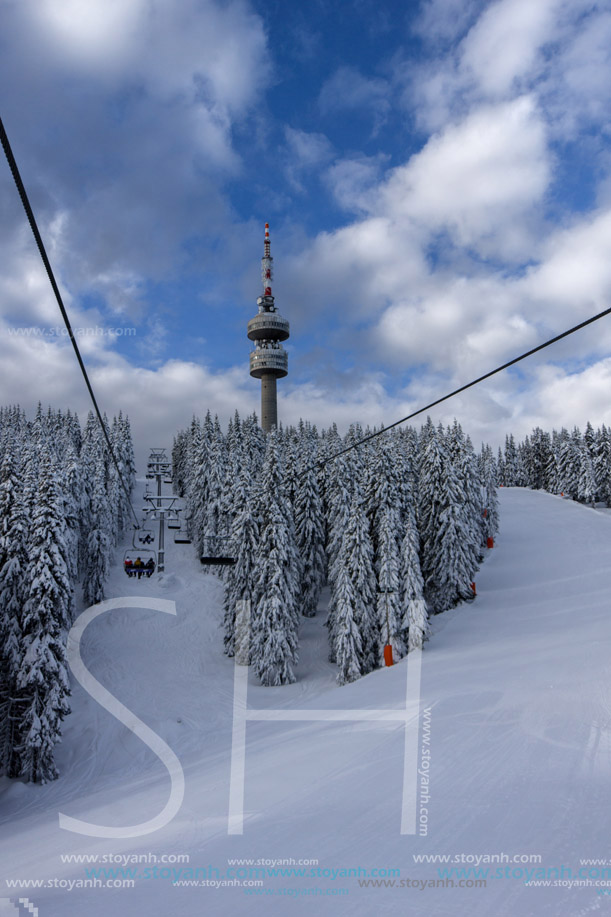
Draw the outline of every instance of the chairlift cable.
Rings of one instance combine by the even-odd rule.
[[[450,399],[460,393],[476,385],[523,360],[610,314],[611,308],[608,308],[557,335],[552,338],[475,379],[387,426],[380,429],[326,458],[319,461],[303,470],[297,477],[301,477],[310,471],[321,469],[327,464],[350,451],[363,445],[376,437]]]
[[[135,527],[139,528],[139,520],[131,501],[131,496],[126,485],[96,399],[67,314],[36,220],[1,118],[0,119],[0,139],[14,180],[42,259],[66,327],[92,402],[109,450],[110,455],[117,471],[121,485],[126,495],[133,516],[135,520]]]

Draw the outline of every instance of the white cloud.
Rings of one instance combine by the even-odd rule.
[[[427,373],[442,373],[449,381],[464,383],[473,375],[482,374],[508,358],[528,349],[537,343],[537,333],[532,323],[520,313],[515,290],[515,282],[505,280],[500,276],[461,278],[435,276],[419,288],[417,300],[395,303],[385,310],[376,327],[373,337],[380,351],[384,351],[394,366],[428,366]]]
[[[596,427],[602,424],[611,425],[611,406],[608,395],[611,384],[611,358],[606,358],[579,372],[569,373],[558,367],[549,366],[542,368],[524,411],[525,418],[530,430],[537,424],[545,429],[577,426],[583,429],[588,419]]]
[[[528,214],[533,215],[546,189],[550,175],[549,155],[546,146],[544,125],[531,97],[524,97],[508,103],[478,108],[460,123],[431,138],[421,152],[392,173],[381,193],[384,209],[397,218],[409,218],[432,230],[447,229],[459,245],[472,247],[485,254],[502,255],[511,259],[522,256],[532,244],[532,235],[528,230]]]
[[[434,129],[417,154],[389,172],[384,154],[337,159],[327,135],[301,129],[298,109],[285,133],[278,164],[297,190],[306,174],[319,173],[337,204],[356,216],[308,241],[302,226],[281,236],[286,252],[279,263],[279,305],[292,323],[291,375],[279,385],[280,417],[291,423],[304,416],[320,425],[389,422],[611,302],[611,218],[604,208],[553,229],[544,212],[554,177],[554,141],[567,138],[604,146],[611,89],[611,14],[591,0],[500,0],[494,3],[431,0],[419,24],[432,40],[427,53],[447,41],[447,52],[421,66],[409,65],[410,105],[427,131]],[[0,78],[20,85],[7,101],[26,175],[33,175],[34,202],[75,322],[84,327],[121,315],[139,316],[149,285],[187,274],[195,262],[206,280],[201,299],[221,311],[243,267],[248,235],[233,215],[222,185],[244,168],[234,146],[237,125],[258,106],[271,77],[263,21],[243,2],[204,0],[88,0],[3,2],[7,39]],[[527,364],[518,375],[506,374],[440,408],[434,418],[448,422],[458,413],[473,434],[501,441],[508,428],[523,436],[533,426],[608,421],[610,324],[602,323]],[[111,336],[81,340],[100,400],[110,414],[122,408],[131,414],[139,449],[161,441],[209,406],[226,421],[237,405],[244,414],[259,407],[259,387],[243,365],[221,372],[176,359],[144,370],[114,352]],[[70,349],[56,341],[17,338],[0,329],[0,375],[5,399],[35,406],[42,393],[57,406],[89,407]],[[6,240],[0,297],[6,316],[23,324],[57,325],[56,307],[26,230],[14,232],[14,212],[0,233]],[[364,75],[362,71],[341,66],[322,87],[318,111],[337,122],[337,113],[371,117],[377,129],[387,117],[398,83]],[[160,356],[165,330],[151,312],[151,338],[135,341]],[[83,291],[102,294],[107,311],[77,308]],[[256,296],[260,245],[257,231],[247,296]],[[289,209],[289,189],[278,180],[275,207]],[[255,191],[268,205],[274,192],[263,178]],[[572,360],[579,372],[543,365],[550,360]]]
[[[532,299],[548,304],[553,311],[567,320],[587,312],[592,314],[611,305],[611,210],[605,210],[588,216],[578,221],[570,228],[557,231],[551,234],[545,243],[543,257],[538,265],[530,270],[522,286]]]
[[[461,66],[473,79],[481,92],[490,98],[505,97],[514,89],[520,90],[519,81],[532,71],[543,44],[549,39],[554,30],[555,16],[562,0],[500,0],[486,9],[463,41],[461,57]]]
[[[365,77],[354,68],[347,66],[341,66],[327,80],[322,87],[319,98],[319,105],[323,115],[344,110],[366,113],[373,117],[375,132],[381,125],[387,116],[390,106],[390,85],[386,80],[378,77]]]
[[[360,215],[373,212],[375,209],[379,183],[383,166],[388,160],[387,156],[380,154],[376,156],[359,156],[337,161],[328,169],[324,177],[325,182],[342,208]]]
[[[476,16],[480,8],[480,0],[462,0],[458,2],[454,0],[427,0],[422,5],[420,13],[414,24],[414,32],[428,43],[454,41],[460,38]]]
[[[308,132],[292,128],[287,125],[284,131],[286,143],[286,159],[285,174],[292,187],[303,193],[305,189],[301,181],[302,176],[315,170],[319,173],[322,166],[327,164],[332,158],[334,154],[333,146],[325,135],[321,133]]]
[[[581,128],[598,128],[603,136],[609,136],[609,107],[611,103],[611,10],[595,5],[575,23],[565,16],[561,39],[554,55],[549,59],[543,72],[539,92],[547,110],[549,119],[556,134],[563,138],[574,140]]]
[[[183,0],[178,4],[170,0],[86,0],[62,0],[61,4],[53,0],[22,0],[21,12],[47,55],[97,77],[116,82],[127,80],[142,82],[151,92],[166,96],[184,93],[189,99],[196,95],[210,110],[219,105],[235,114],[250,105],[269,78],[269,67],[265,57],[266,40],[261,21],[242,0],[221,4],[213,0]]]
[[[328,161],[333,155],[333,146],[324,134],[304,131],[285,126],[285,137],[289,153],[296,166],[310,169]]]
[[[414,113],[423,130],[439,130],[450,118],[466,114],[473,105],[510,99],[528,93],[536,95],[541,109],[555,134],[572,139],[579,125],[595,124],[605,129],[611,87],[611,13],[604,4],[583,0],[498,0],[485,7],[465,36],[455,33],[459,39],[443,56],[420,63],[404,62],[398,69],[397,80],[406,84],[403,101]],[[429,8],[434,11],[438,0]]]
[[[30,6],[29,12],[36,24],[67,54],[88,68],[110,68],[126,56],[129,45],[134,39],[138,23],[145,11],[145,0],[130,0],[129,4],[120,0],[89,0],[85,4],[78,0],[62,0],[61,4],[50,0],[39,0],[35,8],[25,0],[22,6]]]
[[[112,0],[54,3],[49,0],[25,0],[17,4],[1,0],[4,46],[0,62],[0,80],[12,88],[2,113],[58,279],[74,298],[91,294],[112,312],[140,316],[147,284],[162,281],[186,267],[185,239],[215,239],[234,230],[234,216],[223,193],[223,181],[237,176],[242,165],[233,143],[235,124],[248,115],[271,77],[263,22],[243,0],[223,3],[212,0],[134,0],[123,4]],[[4,308],[32,313],[35,289],[24,303],[24,281],[16,279]],[[4,251],[3,275],[10,278],[21,256],[10,239]],[[203,245],[198,270],[218,266],[218,251]],[[23,215],[13,208],[5,214],[11,227],[23,226]],[[8,199],[17,199],[5,175]],[[29,276],[21,262],[19,277]]]

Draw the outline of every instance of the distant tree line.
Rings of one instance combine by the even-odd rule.
[[[90,413],[83,431],[75,413],[49,410],[45,413],[40,405],[34,419],[29,422],[19,406],[0,409],[0,774],[43,783],[57,776],[53,750],[61,735],[61,722],[68,713],[69,685],[65,653],[67,633],[74,619],[76,586],[81,581],[85,605],[102,600],[113,549],[128,521],[129,507],[97,419]],[[128,487],[132,487],[135,469],[129,421],[120,414],[107,428]]]
[[[559,431],[545,432],[538,427],[520,443],[516,444],[513,434],[507,435],[504,450],[499,449],[497,461],[498,483],[505,486],[523,486],[569,496],[578,501],[592,505],[599,500],[611,507],[611,430],[604,425],[595,431],[588,421],[583,434],[575,426],[571,432],[563,428]]]
[[[383,663],[384,646],[391,646],[395,659],[424,644],[429,630],[429,616],[474,598],[472,583],[488,540],[498,531],[497,470],[493,452],[485,445],[478,456],[458,422],[445,429],[428,420],[419,433],[411,428],[393,429],[331,461],[324,461],[370,432],[355,424],[343,438],[334,426],[319,434],[315,426],[301,421],[297,427],[281,428],[266,436],[259,428],[255,414],[243,420],[236,411],[225,434],[208,412],[203,422],[195,417],[189,428],[178,433],[173,445],[173,477],[177,493],[185,498],[188,530],[200,555],[228,554],[237,560],[234,566],[212,569],[225,579],[224,651],[232,657],[246,637],[236,622],[238,603],[250,600],[252,623],[247,637],[249,659],[262,685],[293,683],[298,655],[300,618],[315,616],[323,586],[331,587],[327,621],[330,660],[337,664],[339,684],[353,681]]]

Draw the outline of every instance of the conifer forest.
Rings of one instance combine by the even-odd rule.
[[[326,649],[339,685],[350,683],[384,665],[389,649],[394,661],[425,645],[432,617],[476,596],[475,576],[499,528],[497,486],[521,486],[561,493],[586,504],[611,503],[611,431],[605,428],[546,433],[537,428],[520,443],[510,434],[496,456],[487,444],[477,452],[457,421],[444,428],[428,419],[419,430],[404,426],[381,432],[354,425],[342,436],[335,426],[320,432],[307,421],[263,433],[254,414],[243,419],[236,412],[225,431],[210,412],[176,434],[172,448],[173,490],[184,501],[187,532],[197,556],[230,556],[233,564],[202,568],[224,580],[224,615],[219,644],[230,658],[244,653],[261,685],[278,686],[295,682],[301,619],[317,617],[326,632]],[[0,774],[42,783],[58,777],[53,755],[69,705],[70,688],[66,662],[66,639],[76,610],[101,601],[117,547],[129,538],[133,527],[128,496],[137,478],[129,420],[121,414],[106,426],[127,492],[122,486],[98,422],[90,412],[83,429],[73,412],[39,408],[32,420],[17,406],[0,410]],[[249,602],[250,620],[248,635],[240,627],[239,608]]]

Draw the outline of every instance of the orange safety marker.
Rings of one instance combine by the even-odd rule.
[[[474,595],[477,595],[475,582],[473,582],[470,584]]]
[[[392,645],[388,644],[384,646],[384,658],[385,666],[390,666],[394,665],[393,660]]]
[[[487,548],[490,549],[494,547],[494,539],[492,536],[488,536],[487,539]]]

